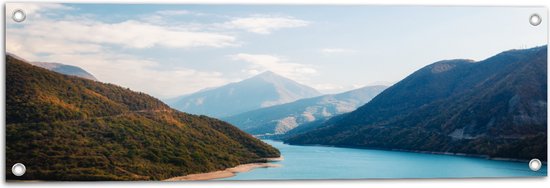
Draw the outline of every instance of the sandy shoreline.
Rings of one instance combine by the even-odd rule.
[[[162,181],[191,181],[208,180],[226,178],[235,176],[236,173],[248,172],[256,168],[265,168],[280,167],[280,164],[266,163],[251,163],[247,164],[244,164],[222,170],[212,172],[193,174],[191,174],[184,176],[173,177],[168,179]],[[266,158],[267,162],[280,161],[284,158],[280,157],[278,158]]]

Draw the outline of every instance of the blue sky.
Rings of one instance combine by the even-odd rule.
[[[456,58],[482,60],[505,50],[545,45],[547,40],[547,21],[536,27],[529,25],[528,19],[531,14],[538,13],[546,20],[547,14],[544,8],[524,7],[461,7],[405,6],[265,5],[147,5],[85,4],[7,4],[7,14],[16,9],[23,9],[27,14],[27,21],[15,24],[7,15],[6,46],[7,51],[32,61],[58,62],[82,67],[102,81],[116,84],[165,99],[197,91],[204,88],[218,86],[248,78],[256,74],[269,70],[315,88],[325,93],[336,93],[367,85],[397,82],[421,67],[440,60]]]

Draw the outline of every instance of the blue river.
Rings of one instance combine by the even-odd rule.
[[[543,166],[539,171],[535,172],[530,170],[527,162],[518,162],[491,160],[473,157],[445,155],[365,149],[344,148],[320,146],[304,146],[288,145],[278,141],[265,140],[263,141],[279,149],[284,157],[284,161],[274,162],[282,167],[268,168],[258,168],[248,172],[238,173],[236,176],[220,180],[294,180],[317,179],[356,179],[389,178],[460,178],[483,177],[526,177],[547,176],[547,164]]]

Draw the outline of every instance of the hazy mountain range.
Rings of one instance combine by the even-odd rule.
[[[278,157],[280,154],[278,150],[225,122],[209,117],[192,115],[174,110],[159,100],[141,92],[137,92],[111,84],[107,84],[77,77],[60,74],[28,63],[17,58],[6,55],[6,164],[13,164],[23,161],[27,168],[24,176],[17,177],[10,173],[5,174],[7,180],[71,180],[75,181],[94,180],[160,180],[172,177],[219,170],[245,163],[264,161],[264,157]],[[6,165],[6,171],[10,170],[11,166]]]
[[[234,125],[247,132],[255,135],[262,134],[283,134],[305,123],[327,119],[333,116],[352,111],[369,101],[379,93],[388,87],[386,86],[369,86],[338,94],[332,94],[316,97],[304,99],[289,103],[263,108],[243,113],[222,119]]]
[[[76,76],[78,77],[92,80],[97,81],[97,79],[90,73],[79,67],[70,65],[67,65],[59,63],[38,62],[29,62],[30,64],[44,68],[59,73],[67,75]]]
[[[149,95],[110,84],[106,84],[50,71],[60,65],[42,64],[33,65],[10,55],[6,55],[6,164],[12,164],[23,160],[30,167],[22,178],[7,174],[7,179],[62,180],[157,180],[194,173],[208,172],[281,155],[279,151],[231,125],[227,121],[252,134],[274,135],[290,144],[317,145],[451,153],[462,153],[492,157],[547,160],[547,46],[528,49],[506,51],[479,62],[459,59],[436,62],[420,69],[390,87],[380,86],[366,87],[338,94],[322,95],[314,89],[270,72],[266,72],[245,80],[179,97],[171,101],[172,108]],[[215,116],[226,121],[203,116],[192,115],[185,112]],[[81,71],[70,69],[67,74]]]
[[[420,69],[381,93],[369,102],[354,111],[331,119],[284,140],[291,144],[319,144],[352,147],[361,147],[475,154],[480,155],[521,159],[539,158],[546,161],[547,149],[547,46],[528,49],[506,51],[482,61],[476,62],[469,60],[453,60],[437,62]]]
[[[27,61],[24,59],[14,54],[7,52],[6,53],[6,54],[15,59],[40,67],[59,73],[67,75],[76,76],[82,78],[98,81],[92,74],[81,68],[76,66],[68,65],[59,63],[37,62],[33,62]]]
[[[312,88],[281,76],[269,71],[268,71],[242,81],[225,85],[220,87],[203,90],[195,93],[170,100],[165,100],[173,107],[177,109],[188,113],[205,115],[222,118],[257,109],[295,101],[300,99],[313,97],[321,95],[319,92]]]

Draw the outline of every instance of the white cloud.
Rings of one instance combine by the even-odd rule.
[[[275,31],[287,28],[292,28],[308,26],[310,22],[292,17],[284,16],[258,15],[254,15],[247,17],[232,18],[228,21],[222,22],[205,23],[181,22],[177,16],[185,15],[200,16],[208,16],[225,19],[229,18],[224,15],[209,14],[184,10],[164,10],[162,11],[158,11],[150,14],[146,14],[139,17],[139,20],[149,23],[164,25],[183,25],[187,28],[193,30],[216,31],[241,30],[258,34],[263,34],[265,35],[270,34]]]
[[[222,85],[230,81],[224,79],[221,73],[213,71],[201,71],[193,69],[181,67],[177,67],[167,70],[162,70],[158,69],[160,64],[152,60],[141,59],[137,57],[103,52],[100,54],[56,54],[45,57],[40,60],[50,62],[59,62],[80,67],[91,73],[102,82],[116,83],[118,85],[129,88],[136,91],[140,91],[160,98],[172,98],[183,94],[197,91],[206,87],[214,87]]]
[[[28,16],[36,15],[40,15],[40,13],[51,10],[73,10],[74,8],[60,4],[48,3],[6,3],[6,18],[10,18],[12,13],[16,10],[22,10]]]
[[[208,87],[216,87],[230,82],[221,73],[214,71],[205,71],[176,66],[169,69],[163,68],[161,62],[133,55],[121,53],[119,49],[130,48],[139,49],[160,47],[177,48],[209,47],[215,48],[239,45],[235,37],[220,32],[219,24],[204,24],[192,26],[183,24],[166,24],[134,20],[129,20],[112,23],[98,21],[84,15],[73,15],[54,20],[48,16],[60,10],[68,10],[72,8],[59,4],[24,4],[33,5],[25,8],[26,12],[36,16],[24,23],[8,23],[6,30],[6,51],[32,61],[57,62],[77,66],[89,71],[101,81],[115,84],[163,98],[173,97],[192,92]],[[267,69],[296,80],[304,80],[310,75],[315,74],[316,70],[309,65],[288,62],[284,59],[275,56],[256,54],[237,54],[232,57],[236,60],[244,61],[250,63],[245,71],[251,74],[256,74]],[[244,29],[251,32],[266,34],[278,29],[305,26],[309,22],[290,18],[264,17],[233,19],[229,29],[225,22],[223,30],[232,29]],[[182,11],[159,11],[154,14],[161,16],[171,16],[189,14],[193,13]],[[21,7],[13,6],[8,6],[14,10]]]
[[[185,28],[171,27],[165,27],[137,21],[132,20],[116,23],[106,23],[89,20],[64,20],[58,21],[42,20],[31,23],[19,28],[13,28],[11,32],[22,33],[28,37],[33,37],[78,42],[82,42],[98,44],[112,44],[130,48],[148,48],[156,46],[161,46],[175,48],[198,47],[204,46],[207,47],[222,47],[235,45],[235,37],[227,35],[209,32],[204,32],[186,31]]]
[[[101,45],[97,44],[87,43],[83,43],[61,40],[63,39],[55,39],[39,37],[31,37],[24,35],[22,35],[11,29],[8,29],[6,40],[6,48],[13,53],[18,54],[24,55],[26,53],[39,54],[59,54],[82,53],[96,53],[101,51],[102,49]],[[37,60],[34,56],[29,57],[29,55],[25,55],[30,59]]]
[[[327,53],[351,53],[356,52],[355,50],[342,48],[325,48],[320,50],[322,51],[320,52]]]
[[[200,71],[183,67],[174,67],[173,69],[165,70],[159,69],[160,63],[150,60],[144,59],[129,55],[118,54],[112,53],[89,44],[77,44],[63,41],[51,40],[47,41],[33,38],[29,39],[14,38],[7,36],[7,51],[11,53],[31,61],[57,62],[77,66],[82,68],[91,73],[102,82],[114,83],[121,86],[129,88],[133,90],[140,91],[162,98],[169,98],[196,91],[206,87],[215,87],[227,83],[222,74],[214,71]],[[49,55],[38,57],[34,54],[49,53]]]
[[[237,18],[225,23],[224,25],[230,28],[234,28],[243,29],[247,31],[259,34],[269,34],[274,31],[285,28],[289,28],[302,27],[306,26],[310,24],[310,22],[303,20],[297,19],[290,17],[280,17],[260,15],[255,16],[242,18]]]
[[[299,81],[304,81],[308,80],[309,76],[316,74],[317,70],[310,65],[301,64],[297,63],[292,63],[280,57],[264,54],[254,54],[241,53],[230,56],[234,60],[248,62],[249,64],[247,68],[243,70],[243,71],[253,75],[266,71],[271,71],[286,77]]]
[[[135,90],[140,91],[162,98],[169,98],[196,91],[206,87],[214,87],[227,83],[222,74],[214,71],[203,71],[182,67],[174,67],[171,69],[161,69],[160,63],[153,60],[144,59],[139,57],[111,52],[97,44],[55,38],[27,37],[24,35],[20,35],[8,30],[6,40],[6,51],[31,61],[57,62],[81,67],[91,73],[101,81],[115,84]],[[45,55],[37,56],[37,54],[47,54]]]
[[[113,83],[133,90],[140,91],[162,98],[178,96],[182,94],[196,91],[206,87],[215,87],[228,82],[221,73],[213,71],[203,71],[184,67],[176,66],[169,69],[163,68],[161,63],[151,59],[145,59],[136,55],[131,55],[120,53],[119,48],[149,48],[160,47],[179,48],[202,47],[222,47],[235,45],[235,37],[212,32],[190,31],[181,26],[164,26],[132,20],[115,23],[107,23],[93,20],[89,18],[77,18],[73,17],[64,17],[60,20],[53,20],[46,17],[37,18],[24,24],[10,23],[6,29],[6,51],[31,61],[57,62],[77,66],[87,70],[103,82]],[[43,12],[45,16],[51,14],[40,7],[35,7],[27,10]],[[50,10],[57,6],[51,6]]]

